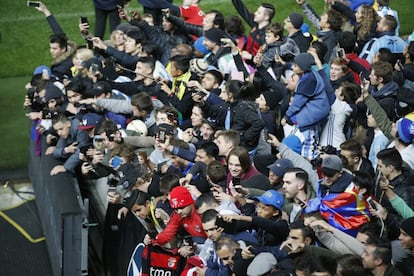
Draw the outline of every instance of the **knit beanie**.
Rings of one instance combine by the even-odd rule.
[[[399,120],[398,119],[397,124],[398,134],[401,140],[405,143],[407,143],[407,144],[412,142],[414,138],[414,122],[406,118],[403,118]]]
[[[209,66],[207,61],[203,59],[199,58],[195,58],[190,60],[190,71],[197,74],[199,76],[203,76],[207,71]]]
[[[296,29],[300,29],[303,23],[304,19],[302,15],[298,13],[291,13],[289,16],[290,21],[295,28]]]
[[[46,83],[45,89],[46,93],[45,94],[45,98],[46,102],[47,102],[52,99],[57,99],[63,96],[63,94],[61,90],[56,86],[54,84],[48,83],[47,85]]]
[[[185,187],[181,186],[176,186],[178,187],[173,188],[171,192],[170,193],[170,205],[173,209],[182,208],[195,203],[190,193]]]
[[[405,232],[412,238],[414,239],[414,217],[412,217],[407,219],[402,222],[400,228]]]
[[[226,36],[224,31],[218,28],[212,28],[208,30],[207,30],[204,35],[207,39],[219,45],[221,44],[221,38],[223,38]]]
[[[205,46],[203,43],[204,39],[203,35],[202,37],[199,37],[194,43],[194,48],[199,52],[205,55],[208,53],[209,53],[209,51]]]
[[[308,53],[301,53],[297,55],[296,56],[294,59],[294,63],[305,72],[310,71],[313,64],[315,64],[315,61],[312,55]]]

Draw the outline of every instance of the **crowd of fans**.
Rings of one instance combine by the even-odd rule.
[[[149,248],[176,249],[182,265],[169,262],[170,274],[191,275],[414,275],[414,41],[398,36],[399,21],[396,11],[390,8],[388,0],[325,0],[325,12],[319,16],[305,0],[295,0],[304,13],[291,13],[282,23],[273,20],[278,4],[261,3],[252,14],[240,0],[231,0],[238,14],[225,18],[219,10],[203,12],[197,0],[184,0],[181,7],[164,0],[140,1],[146,13],[130,12],[122,5],[107,10],[96,1],[96,35],[90,34],[88,19],[82,18],[77,24],[86,45],[79,46],[69,40],[51,12],[41,1],[36,9],[44,14],[52,30],[49,42],[53,64],[37,67],[27,88],[28,92],[24,102],[28,118],[33,121],[32,136],[37,155],[52,155],[63,162],[51,169],[50,174],[72,173],[82,185],[97,179],[106,179],[108,187],[102,258],[106,275],[125,275],[134,247],[142,242]],[[111,39],[103,41],[105,12],[111,17]],[[311,34],[303,16],[318,30]],[[114,11],[124,22],[115,27]],[[244,30],[243,19],[251,29]]]

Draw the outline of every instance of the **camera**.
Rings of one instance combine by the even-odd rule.
[[[337,151],[336,148],[330,145],[325,146],[321,147],[320,151],[321,153],[332,154],[336,154]],[[310,161],[312,165],[313,169],[317,169],[322,163],[322,159],[319,154],[316,158]]]
[[[27,1],[27,7],[39,7],[40,5],[40,3],[38,2],[31,1]]]
[[[108,181],[107,183],[109,187],[115,187],[115,190],[120,180],[120,178],[117,173],[117,172],[113,170],[113,169],[108,166],[108,172],[110,173],[108,177]],[[102,163],[96,163],[100,166],[97,167],[104,168],[105,164],[104,166]],[[101,164],[103,165],[100,165]]]
[[[34,87],[30,87],[29,89],[28,87],[27,94],[27,95],[31,102],[33,102],[34,98],[35,100],[36,88]]]
[[[218,216],[216,219],[216,226],[222,228],[225,233],[231,233],[229,234],[235,233],[235,226],[233,222],[229,222],[225,221],[224,220],[221,216]]]
[[[30,107],[32,111],[37,112],[41,112],[45,106],[41,99],[37,94],[37,90],[36,87],[30,87],[27,91],[27,96],[29,99],[31,103]]]
[[[186,245],[193,246],[194,244],[194,240],[193,242],[192,236],[188,235],[183,237],[183,241]]]
[[[54,112],[46,108],[45,107],[42,111],[41,117],[43,118],[41,119],[52,119],[52,118],[54,114]]]

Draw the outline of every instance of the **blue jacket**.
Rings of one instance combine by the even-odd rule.
[[[374,38],[367,42],[361,52],[359,57],[367,60],[371,65],[374,56],[381,48],[385,48],[389,49],[393,53],[403,53],[404,48],[408,45],[406,42],[398,36],[395,35],[395,32],[385,32],[380,34],[379,38]]]
[[[66,139],[59,137],[56,147],[52,155],[56,158],[65,160],[64,167],[67,171],[73,172],[76,167],[81,163],[79,156],[80,151],[79,148],[83,146],[87,145],[92,142],[86,131],[80,130],[78,128],[80,124],[79,120],[75,118],[71,119],[70,135]],[[68,154],[64,152],[64,148],[74,142],[78,142],[78,147],[74,153]]]
[[[321,76],[315,71],[311,70],[310,72],[306,72],[300,79],[293,97],[293,100],[286,113],[286,117],[292,121],[292,117],[296,117],[297,125],[300,130],[304,131],[320,122],[328,116],[330,108],[329,100],[325,91],[325,85]]]

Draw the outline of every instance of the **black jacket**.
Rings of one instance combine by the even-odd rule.
[[[414,172],[404,167],[403,167],[400,175],[389,181],[389,184],[394,187],[393,190],[396,194],[404,200],[410,208],[414,209]],[[390,211],[390,213],[394,214],[401,218],[393,208],[387,197],[383,196],[382,199],[381,205],[385,208]],[[381,198],[382,190],[379,185],[376,185],[375,190],[375,198],[377,199]]]
[[[216,119],[216,126],[220,128],[225,128],[225,120],[227,113],[228,108],[230,108],[231,114],[231,121],[230,125],[231,129],[237,130],[240,135],[240,145],[246,147],[247,149],[251,149],[256,147],[258,143],[261,131],[264,127],[264,122],[260,118],[256,109],[253,104],[246,101],[237,101],[230,104],[226,103],[221,104],[212,106],[206,105],[207,109],[206,111],[209,116]]]
[[[312,37],[310,36],[308,37],[304,36],[301,30],[298,31],[290,36],[289,37],[294,40],[297,45],[299,48],[301,53],[303,53],[307,51],[309,47],[312,40]]]

